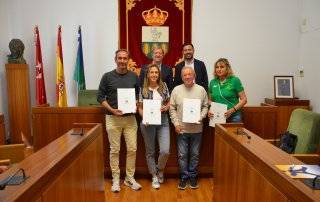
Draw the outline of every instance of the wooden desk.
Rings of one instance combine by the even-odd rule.
[[[265,103],[262,105],[272,106],[276,106],[278,107],[277,124],[277,131],[276,129],[277,138],[279,138],[279,135],[287,131],[287,129],[292,111],[298,108],[302,108],[305,109],[310,110],[310,102],[309,100],[291,99],[275,99],[265,98]]]
[[[243,115],[243,122],[245,127],[256,134],[257,134],[264,139],[275,139],[278,137],[277,134],[277,121],[278,107],[274,106],[247,106],[242,109]]]
[[[103,161],[102,128],[101,124],[97,124],[91,125],[91,129],[87,123],[84,130],[85,132],[84,136],[75,135],[71,135],[72,131],[68,132],[30,156],[21,162],[16,164],[7,171],[0,175],[0,180],[3,180],[14,173],[20,168],[24,168],[26,175],[30,177],[21,185],[13,186],[7,186],[4,190],[0,191],[0,201],[40,201],[44,202],[51,201],[105,201],[104,188],[103,165]]]
[[[60,135],[69,130],[74,122],[81,123],[91,122],[92,123],[103,123],[104,152],[105,172],[107,178],[111,176],[109,164],[109,144],[105,127],[105,109],[99,106],[100,107],[36,107],[32,108],[32,119],[34,143],[35,150],[39,149],[60,136]],[[201,150],[201,154],[199,166],[199,171],[202,176],[212,176],[213,152],[213,138],[214,130],[208,126],[204,128],[203,143]],[[138,129],[137,146],[136,169],[136,174],[142,176],[149,176],[145,156],[145,150],[144,141],[140,131],[140,126]],[[167,164],[165,174],[177,177],[179,170],[177,160],[176,135],[174,131],[174,127],[171,127],[170,131],[171,135],[170,144],[170,155]],[[124,139],[122,138],[120,154],[120,165],[121,171],[125,171],[126,148]],[[139,115],[137,117],[138,126],[141,121]]]
[[[215,133],[214,172],[214,192],[213,201],[275,201],[279,202],[284,201],[320,201],[320,191],[315,191],[311,189],[298,180],[292,179],[277,169],[274,165],[279,164],[303,164],[300,161],[270,144],[253,133],[245,129],[240,125],[217,125]],[[236,135],[237,128],[241,128],[251,137],[250,141],[246,136],[240,135]]]
[[[92,123],[103,123],[104,139],[104,148],[106,175],[110,176],[109,157],[109,145],[106,131],[105,130],[105,110],[101,106],[97,107],[32,107],[32,117],[34,144],[35,150],[38,150],[57,138],[62,134],[71,129],[74,122],[81,123],[91,122]],[[243,108],[243,113],[245,126],[263,137],[268,139],[275,138],[277,111],[277,107],[268,107],[253,106]],[[208,126],[207,120],[205,120],[201,151],[200,152],[200,156],[199,171],[202,176],[212,176],[213,156],[214,147],[213,143],[214,139],[214,129]],[[178,173],[176,141],[176,135],[174,131],[174,127],[171,125],[170,155],[166,167],[166,174],[172,175],[176,177]],[[137,143],[138,147],[137,151],[136,170],[136,175],[148,175],[148,171],[145,158],[145,150],[144,141],[139,128],[138,129],[138,136]],[[122,171],[124,171],[125,161],[126,157],[124,139],[122,141],[120,156],[120,166]],[[141,121],[139,116],[137,116],[138,123]]]

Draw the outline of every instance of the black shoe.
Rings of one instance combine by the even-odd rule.
[[[195,189],[196,189],[200,186],[198,186],[198,182],[197,178],[190,178],[190,188]]]
[[[178,185],[178,189],[182,190],[186,189],[187,185],[187,180],[181,179]]]

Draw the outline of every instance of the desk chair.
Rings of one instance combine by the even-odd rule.
[[[297,135],[298,139],[295,151],[296,154],[306,154],[315,153],[317,150],[318,146],[320,142],[320,114],[303,109],[295,109],[292,113],[290,119],[287,131],[288,131],[293,134]]]
[[[320,164],[320,146],[319,148],[320,142],[320,114],[303,109],[298,108],[300,109],[296,109],[292,112],[287,130],[298,137],[298,139],[294,154],[292,155],[305,163],[310,164]],[[274,143],[280,140],[273,141]]]

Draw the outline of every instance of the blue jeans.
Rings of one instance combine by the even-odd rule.
[[[177,135],[177,140],[178,160],[180,172],[180,178],[184,180],[186,180],[190,178],[196,178],[198,175],[198,169],[197,169],[199,161],[200,154],[200,150],[202,137],[202,133],[185,133]]]
[[[232,115],[228,118],[227,118],[226,122],[229,123],[238,123],[242,122],[242,117],[241,113],[237,113],[239,114]]]
[[[163,171],[167,162],[169,156],[170,140],[170,131],[168,118],[168,114],[164,113],[163,113],[161,117],[161,125],[143,125],[141,121],[140,125],[141,131],[144,139],[146,151],[146,154],[145,154],[148,167],[150,174],[155,175],[156,175],[158,171]],[[159,149],[160,149],[159,154],[158,161],[156,164],[155,157],[155,151],[156,141],[155,143],[156,138],[158,139]]]

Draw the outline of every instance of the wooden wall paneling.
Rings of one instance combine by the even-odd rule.
[[[78,202],[85,202],[85,180],[83,170],[83,162],[81,161],[81,157],[76,158],[65,170],[60,176],[56,178],[52,184],[42,193],[42,198],[43,202],[55,202],[59,201]]]
[[[7,84],[8,106],[9,117],[10,129],[10,137],[12,143],[22,143],[21,136],[21,131],[25,136],[29,141],[31,138],[31,128],[30,126],[31,122],[30,115],[31,117],[30,108],[30,101],[29,78],[29,69],[27,64],[6,64],[6,76]]]
[[[104,159],[107,177],[111,176],[109,165],[109,144],[106,131],[105,130],[105,110],[101,107],[68,107],[64,108],[52,107],[34,107],[32,110],[33,115],[32,116],[34,139],[34,146],[36,151],[46,145],[73,127],[74,122],[82,123],[89,122],[102,123],[104,127]],[[243,111],[245,127],[249,128],[264,138],[275,138],[277,107],[245,107]],[[204,129],[201,149],[200,154],[199,170],[202,176],[212,176],[212,167],[214,159],[214,132],[214,128],[208,126],[208,121],[204,120]],[[168,176],[177,176],[178,170],[176,136],[173,125],[171,123],[170,130],[170,153],[165,172]],[[149,176],[145,158],[145,147],[143,138],[139,126],[137,137],[137,147],[136,174],[139,175],[147,175]],[[120,165],[123,176],[125,170],[126,148],[124,138],[122,138],[120,157]],[[141,118],[137,115],[137,124],[139,125]]]
[[[59,137],[73,127],[73,123],[102,123],[105,130],[104,115],[104,110],[101,108],[92,108],[80,107],[82,108],[74,107],[65,107],[61,108],[57,107],[32,107],[32,120],[34,140],[34,149],[38,150],[52,141]]]
[[[272,106],[248,106],[243,108],[243,121],[245,128],[257,134],[264,139],[273,139],[277,137],[277,130],[276,132],[277,125],[277,121],[278,107]]]
[[[287,131],[287,129],[290,118],[292,111],[298,108],[307,109],[305,110],[310,110],[310,102],[309,100],[291,99],[277,99],[265,98],[265,102],[264,105],[272,106],[276,106],[278,107],[277,126],[276,130],[277,138],[282,134]]]
[[[36,202],[43,202],[42,199],[42,197],[39,197],[39,198],[34,201]]]
[[[246,160],[240,155],[239,157],[238,180],[238,186],[237,201],[269,201],[286,202],[287,198],[276,188],[266,179]]]
[[[238,172],[237,168],[238,166],[238,156],[237,152],[220,137],[217,135],[215,135],[215,144],[214,155],[215,155],[213,167],[214,169],[214,175],[213,182],[214,186],[213,193],[213,201],[236,201],[237,191],[237,183],[238,185],[237,178]]]
[[[210,127],[209,125],[209,121],[210,120],[206,119],[202,122],[204,123],[202,138],[202,143],[200,151],[200,160],[199,165],[206,173],[210,171],[211,173],[213,165],[214,161],[214,156],[212,155],[214,151],[214,127]]]
[[[104,159],[107,177],[111,176],[109,165],[109,145],[106,131],[105,130],[105,110],[101,107],[68,107],[64,108],[52,107],[34,107],[32,110],[33,115],[32,116],[34,139],[34,146],[36,150],[41,148],[58,137],[73,127],[73,123],[77,122],[80,123],[89,122],[102,123],[104,127]],[[245,107],[243,112],[244,116],[244,121],[245,127],[249,128],[265,138],[274,138],[275,134],[276,114],[276,107]],[[204,120],[204,129],[201,149],[200,154],[199,170],[202,175],[208,176],[212,175],[212,167],[214,159],[214,155],[212,155],[214,151],[214,128],[208,126],[208,121]],[[170,130],[170,154],[165,171],[166,175],[173,176],[177,176],[178,170],[176,139],[175,129],[171,123]],[[145,149],[144,142],[139,126],[137,137],[137,147],[136,174],[139,175],[149,175],[145,158]],[[120,157],[120,164],[122,175],[124,174],[126,154],[126,148],[124,139],[122,138]],[[138,127],[141,120],[142,119],[137,115],[137,119]]]
[[[6,144],[5,143],[5,136],[6,138],[5,134],[5,130],[4,115],[2,114],[0,114],[0,145]]]
[[[80,123],[89,122],[102,123],[104,127],[104,159],[107,178],[111,176],[109,165],[109,144],[106,131],[105,130],[105,110],[101,107],[65,107],[67,108],[49,107],[43,108],[39,107],[35,107],[31,109],[33,114],[32,116],[34,139],[34,146],[36,150],[38,150],[53,140],[59,137],[61,133],[65,132],[72,128],[75,122]],[[213,154],[213,136],[212,130],[209,126],[205,126],[203,135],[199,170],[202,175],[208,176],[212,176]],[[170,153],[165,172],[166,176],[177,176],[178,170],[176,143],[176,135],[174,131],[174,127],[171,125],[170,133],[171,137],[170,142]],[[149,175],[145,158],[145,149],[144,142],[139,126],[137,137],[137,146],[136,175]],[[126,148],[124,138],[122,137],[120,157],[120,167],[123,175],[125,170]],[[139,125],[141,118],[137,115],[137,124]]]
[[[104,184],[102,160],[102,128],[101,124],[97,124],[92,128],[86,128],[84,136],[77,136],[71,135],[72,130],[62,136],[16,165],[14,165],[7,171],[0,176],[0,181],[16,172],[18,168],[23,168],[29,177],[26,182],[18,186],[8,186],[5,190],[0,192],[0,201],[81,201],[90,198],[92,199],[87,201],[105,201],[103,184]]]
[[[104,154],[103,147],[103,136],[99,136],[97,140],[90,145],[88,147],[84,153],[82,154],[81,159],[82,165],[84,169],[84,176],[86,180],[84,181],[85,191],[86,189],[85,196],[86,201],[92,201],[92,199],[96,199],[96,201],[104,201],[104,189],[105,191],[104,181],[100,180],[104,178],[104,163],[103,152]]]
[[[85,149],[77,159],[66,169],[64,173],[60,175],[50,187],[43,193],[42,197],[44,202],[69,201],[104,201],[104,181],[100,179],[104,179],[103,154],[103,136],[101,135]],[[73,189],[70,192],[70,187]],[[102,133],[102,127],[101,130]]]

